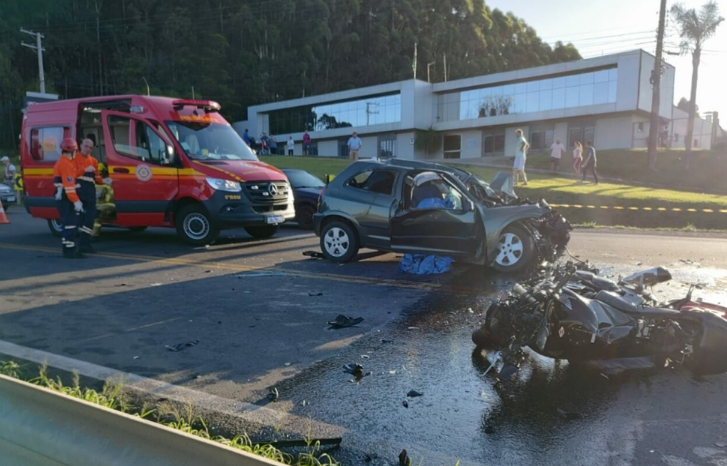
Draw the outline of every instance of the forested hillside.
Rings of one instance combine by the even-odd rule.
[[[34,43],[32,36],[20,32],[20,28],[42,33],[47,91],[60,94],[62,98],[125,93],[147,93],[147,82],[152,94],[210,98],[221,102],[224,115],[231,121],[245,118],[248,105],[412,78],[415,43],[417,51],[416,72],[418,79],[440,81],[579,59],[576,48],[558,43],[554,49],[544,43],[528,25],[513,14],[490,9],[480,0],[48,0],[1,0],[0,11],[0,147],[15,147],[21,118],[20,109],[25,90],[38,91],[38,69],[36,53],[20,43]]]

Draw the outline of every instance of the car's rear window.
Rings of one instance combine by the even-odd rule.
[[[371,169],[359,173],[351,178],[346,182],[346,186],[387,195],[391,195],[396,177],[396,171],[375,169]]]

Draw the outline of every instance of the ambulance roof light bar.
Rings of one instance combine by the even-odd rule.
[[[197,108],[201,108],[207,111],[218,111],[221,109],[221,105],[214,101],[205,100],[187,99],[179,99],[172,102],[173,107],[178,108],[182,108],[186,106],[192,106]]]

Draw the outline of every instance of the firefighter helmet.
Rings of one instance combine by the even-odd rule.
[[[75,140],[71,138],[64,138],[61,143],[61,148],[62,152],[74,152],[78,150],[78,146]]]

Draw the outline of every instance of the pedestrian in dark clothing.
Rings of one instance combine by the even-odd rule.
[[[585,151],[584,157],[585,161],[581,167],[583,176],[581,183],[585,182],[589,169],[592,173],[594,178],[594,184],[598,185],[599,183],[597,172],[597,162],[596,149],[592,145],[592,141],[587,141]]]

